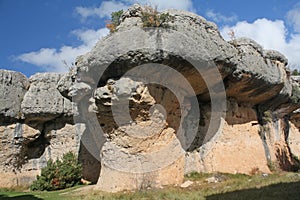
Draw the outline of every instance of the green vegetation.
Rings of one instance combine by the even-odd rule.
[[[296,69],[295,68],[292,72],[292,75],[295,76],[299,76],[300,74],[300,72]]]
[[[296,103],[295,104],[299,102],[300,96],[300,88],[296,85],[292,85],[292,96],[290,98],[292,103]]]
[[[110,19],[109,23],[106,24],[106,26],[110,31],[111,33],[115,32],[118,25],[120,25],[121,21],[120,20],[122,13],[123,15],[123,10],[118,10],[120,11],[112,12],[111,17],[111,21]]]
[[[147,6],[145,11],[142,12],[142,16],[141,18],[143,23],[143,27],[159,27],[168,28],[169,26],[168,22],[172,22],[176,18],[168,13],[160,13],[155,9],[149,6]],[[106,26],[110,31],[112,33],[116,31],[117,26],[119,26],[121,22],[120,20],[123,13],[123,10],[118,10],[120,11],[114,12],[111,15],[111,19],[106,25]]]
[[[47,192],[32,191],[30,192],[23,192],[0,190],[0,197],[9,199],[9,197],[24,199],[43,199],[47,200],[58,199],[78,199],[91,200],[95,199],[108,200],[120,199],[125,200],[132,200],[136,199],[151,200],[153,199],[158,200],[182,200],[199,200],[204,199],[208,200],[225,199],[241,199],[245,200],[260,199],[274,200],[279,199],[298,199],[300,195],[300,173],[276,173],[267,175],[265,174],[258,174],[251,176],[240,174],[222,174],[192,173],[184,177],[186,178],[184,179],[193,181],[193,185],[187,188],[181,188],[178,186],[166,186],[161,189],[156,189],[144,190],[137,192],[121,192],[114,194],[110,194],[93,190],[92,186],[78,186],[63,190]],[[216,177],[221,181],[214,183],[209,183],[205,180],[213,176]]]
[[[262,118],[263,123],[265,123],[272,122],[273,118],[273,116],[272,111],[268,110],[264,112]]]
[[[273,161],[270,161],[270,159],[267,163],[267,165],[270,171],[273,172],[278,172],[280,169],[281,168],[277,165],[279,164]]]
[[[142,13],[142,17],[143,27],[160,27],[167,28],[169,27],[168,22],[169,22],[173,21],[175,17],[170,15],[169,13],[165,13],[159,14],[156,9],[149,9],[149,11],[148,12],[144,12]]]
[[[54,163],[51,159],[47,162],[47,166],[41,170],[41,175],[39,176],[38,174],[36,182],[35,180],[29,189],[33,190],[47,190],[49,191],[62,189],[72,187],[75,185],[79,184],[81,179],[82,169],[81,165],[79,164],[75,155],[71,152],[64,154],[61,161],[58,158]]]

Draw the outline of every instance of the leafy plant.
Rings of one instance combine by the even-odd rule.
[[[71,187],[75,185],[79,184],[82,176],[82,168],[81,164],[79,164],[76,157],[74,153],[70,152],[69,152],[65,154],[64,154],[61,160],[57,159],[54,163],[51,159],[47,162],[47,166],[41,170],[41,175],[39,176],[38,174],[36,182],[35,180],[29,189],[33,190],[49,190],[47,191],[62,189]]]
[[[277,163],[273,161],[269,160],[268,159],[267,165],[270,171],[273,172],[278,172],[279,171],[279,167]]]
[[[299,76],[300,74],[300,72],[296,69],[295,68],[292,72],[292,75],[295,76]]]
[[[165,13],[159,14],[156,9],[148,9],[150,10],[146,12],[142,12],[142,17],[143,27],[162,27],[167,28],[168,26],[168,22],[173,21],[175,17],[169,14],[170,13]]]
[[[292,85],[292,96],[290,98],[292,103],[296,103],[295,104],[299,102],[300,92],[300,90],[298,86],[296,85]]]
[[[115,32],[118,25],[120,25],[121,21],[120,20],[121,15],[123,14],[123,10],[118,10],[120,11],[112,12],[111,17],[111,21],[110,19],[109,23],[106,24],[106,26],[110,31],[111,33]]]
[[[268,110],[264,112],[263,115],[262,119],[264,123],[272,122],[273,118],[273,116],[272,111]]]

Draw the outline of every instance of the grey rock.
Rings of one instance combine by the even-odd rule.
[[[69,71],[63,75],[62,76],[59,81],[57,85],[57,88],[60,93],[65,97],[71,100],[72,96],[69,96],[70,89],[74,84],[76,80],[76,70],[75,68],[71,68],[70,71]]]
[[[245,102],[249,103],[256,104],[262,103],[275,97],[281,92],[288,96],[291,91],[291,89],[288,76],[285,68],[286,64],[284,59],[273,51],[265,51],[268,53],[265,55],[263,48],[253,40],[246,38],[241,38],[229,42],[238,49],[239,53],[236,65],[236,68],[233,72],[227,79],[225,83],[227,86],[226,90],[227,96],[237,98],[241,102]]]
[[[69,91],[68,96],[77,99],[75,100],[79,100],[82,99],[85,95],[83,94],[89,93],[91,90],[91,86],[83,82],[76,82],[78,83],[74,83],[69,89]]]
[[[27,93],[25,94],[24,99],[21,105],[21,110],[27,120],[46,121],[52,119],[61,115],[67,115],[72,116],[72,103],[67,99],[62,96],[56,88],[58,82],[62,76],[62,74],[50,73],[39,73],[34,75],[29,79],[30,83],[30,87]]]
[[[120,24],[120,29],[97,43],[93,50],[77,60],[78,72],[78,76],[82,81],[92,86],[96,84],[105,85],[108,79],[112,78],[117,79],[129,70],[136,66],[146,63],[159,63],[171,66],[185,76],[189,81],[198,95],[207,91],[204,80],[198,75],[199,73],[190,62],[195,61],[203,74],[213,73],[211,68],[217,68],[215,64],[221,62],[227,65],[220,70],[223,77],[229,74],[232,70],[229,66],[229,62],[237,56],[238,52],[234,47],[222,39],[216,25],[197,15],[182,11],[169,10],[168,13],[175,17],[174,24],[172,21],[169,28],[143,28],[142,24],[138,23],[127,23],[126,20],[139,18],[138,14],[130,18],[131,15],[126,16],[125,21]],[[158,74],[152,74],[146,71],[146,75],[152,76]]]
[[[264,52],[264,56],[267,60],[268,59],[275,61],[278,61],[282,63],[286,66],[288,64],[288,60],[284,55],[277,51],[273,50],[265,50]]]
[[[27,90],[29,86],[29,82],[25,75],[21,74],[22,73],[6,70],[0,70],[0,115],[3,115],[4,117],[19,118],[22,116],[20,112],[21,108],[21,103]],[[1,120],[3,119],[1,116]]]
[[[186,181],[182,184],[179,186],[182,188],[187,188],[192,185],[194,184],[194,182],[189,180],[187,181]]]
[[[297,76],[290,79],[290,74],[286,68],[288,61],[281,53],[271,50],[264,50],[261,45],[248,38],[242,38],[227,42],[221,36],[216,25],[197,15],[186,11],[168,10],[161,12],[170,14],[174,19],[166,23],[167,27],[143,27],[142,12],[153,12],[152,8],[133,5],[121,17],[121,22],[116,31],[100,40],[90,52],[77,58],[75,67],[65,74],[43,73],[36,74],[28,79],[20,73],[0,70],[1,95],[0,100],[0,162],[0,175],[21,168],[21,171],[36,172],[46,165],[48,159],[60,157],[63,152],[71,151],[78,152],[80,161],[84,164],[84,178],[95,182],[101,174],[96,188],[108,191],[115,191],[137,189],[150,186],[159,187],[166,184],[182,184],[184,172],[209,170],[209,165],[214,169],[214,159],[204,159],[212,150],[220,140],[218,135],[226,132],[226,143],[230,144],[236,139],[235,126],[242,142],[251,133],[251,142],[262,139],[258,136],[259,116],[266,110],[270,110],[273,118],[278,118],[277,125],[270,123],[271,128],[279,134],[278,124],[281,119],[290,116],[296,127],[300,127],[300,114],[294,110],[300,107],[300,88]],[[224,84],[227,97],[227,109],[212,110],[210,92],[221,96],[222,92],[218,86]],[[193,91],[189,91],[180,77],[169,73],[173,70],[180,74],[191,87]],[[194,95],[199,99],[201,114],[192,105]],[[214,176],[206,180],[213,183],[222,181],[224,177]],[[224,112],[224,118],[214,114]],[[220,127],[221,123],[226,127],[223,131]],[[8,180],[0,181],[0,187]],[[138,71],[134,71],[138,67],[145,67]],[[189,183],[185,183],[182,187],[188,187]],[[228,168],[230,168],[231,162],[227,162]],[[219,152],[226,154],[228,150]]]

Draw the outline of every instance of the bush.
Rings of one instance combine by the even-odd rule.
[[[41,170],[41,176],[37,175],[37,180],[33,182],[33,183],[30,187],[31,190],[46,190],[50,191],[53,190],[57,190],[71,187],[75,185],[79,184],[82,176],[82,168],[81,164],[78,163],[76,156],[71,152],[67,152],[69,153],[64,154],[61,160],[57,159],[54,163],[51,159],[47,162],[47,166]]]
[[[143,27],[159,27],[168,28],[168,22],[174,21],[175,17],[170,15],[169,13],[165,13],[159,14],[157,10],[152,8],[149,8],[147,12],[142,12],[142,17]]]
[[[296,69],[295,68],[292,72],[292,75],[295,76],[299,76],[300,75],[300,71],[299,71]]]
[[[106,24],[106,26],[110,31],[111,33],[115,32],[118,25],[120,25],[121,21],[120,20],[121,15],[123,14],[123,10],[120,10],[116,12],[112,12],[111,17],[111,21],[110,19],[109,23]]]

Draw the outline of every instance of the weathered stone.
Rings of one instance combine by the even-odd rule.
[[[68,94],[69,92],[71,87],[73,86],[76,79],[76,70],[75,68],[71,68],[66,74],[62,75],[62,76],[57,84],[57,88],[60,93],[65,97],[70,99],[70,101],[72,96],[70,96]]]
[[[287,66],[288,62],[288,60],[284,55],[277,51],[273,50],[265,50],[264,52],[264,56],[265,58],[278,64],[282,63],[285,66]]]
[[[33,182],[35,176],[46,164],[47,160],[59,158],[69,150],[78,154],[78,159],[83,165],[83,179],[96,183],[96,189],[112,192],[161,186],[169,184],[180,185],[183,181],[183,175],[193,171],[204,172],[251,173],[256,172],[269,173],[274,166],[284,170],[298,170],[300,163],[296,160],[299,156],[298,139],[300,124],[300,116],[297,110],[300,106],[300,89],[298,77],[290,77],[290,72],[286,69],[287,59],[279,52],[264,49],[252,39],[242,38],[227,42],[221,37],[216,25],[193,13],[174,10],[162,11],[172,16],[172,20],[165,22],[163,27],[145,27],[142,17],[143,12],[153,12],[152,8],[133,5],[120,17],[121,23],[113,33],[99,41],[89,53],[78,57],[74,67],[67,74],[38,73],[29,79],[18,73],[4,70],[0,70],[0,82],[3,86],[0,90],[4,95],[0,97],[0,175],[4,177],[0,183],[10,186]],[[219,181],[218,177],[214,176],[211,182]]]
[[[36,175],[40,173],[41,168],[45,167],[49,159],[55,160],[61,158],[63,154],[71,151],[78,155],[79,151],[81,136],[84,130],[79,126],[85,126],[79,124],[73,125],[67,124],[61,120],[50,122],[48,122],[45,129],[38,130],[25,124],[21,124],[19,123],[6,126],[0,126],[0,161],[2,164],[0,167],[1,174],[6,174],[6,178],[1,179],[0,183],[7,185],[0,185],[6,187],[21,186],[28,186],[36,179]],[[89,168],[89,163],[83,163],[85,168]]]
[[[276,56],[272,56],[272,61],[270,58],[271,53],[267,54],[267,57],[265,57],[262,47],[254,41],[250,39],[246,38],[242,38],[231,41],[231,44],[237,48],[239,52],[239,58],[236,64],[236,68],[233,73],[229,76],[225,82],[225,85],[227,85],[226,92],[227,96],[237,98],[241,102],[245,102],[255,104],[262,103],[269,99],[273,98],[281,91],[285,84],[288,80],[285,67],[286,65],[285,60],[281,57]]]
[[[1,93],[0,99],[0,121],[6,120],[5,119],[5,117],[9,118],[9,117],[19,119],[22,117],[21,110],[21,103],[27,90],[29,86],[29,82],[27,78],[22,74],[21,73],[7,70],[0,70],[0,95]]]
[[[240,125],[236,124],[231,126],[226,123],[224,125],[222,133],[212,146],[207,155],[204,157],[202,165],[205,171],[214,172],[237,173],[242,173],[249,174],[253,168],[259,168],[260,171],[268,173],[270,172],[269,170],[264,148],[260,137],[258,133],[259,131],[259,125],[252,125],[257,123],[256,121],[252,121]],[[252,152],[248,156],[244,156],[249,153],[247,152]]]
[[[187,180],[189,181],[186,181],[179,186],[182,188],[186,188],[192,185],[193,185],[194,182]]]
[[[165,118],[166,114],[159,107],[155,107],[156,98],[159,96],[159,92],[152,96],[149,92],[148,88],[140,82],[135,82],[128,78],[122,78],[116,81],[109,80],[106,86],[97,89],[95,93],[95,97],[97,101],[97,110],[100,124],[104,124],[103,128],[108,139],[102,148],[101,153],[101,171],[98,183],[98,188],[107,191],[118,191],[126,189],[138,189],[146,187],[156,187],[173,182],[179,183],[183,178],[183,150],[173,128],[168,128],[168,124]],[[162,172],[166,168],[179,169],[170,173]],[[134,184],[124,184],[124,178],[130,182],[137,182]],[[147,180],[142,181],[142,177],[148,177]]]
[[[62,96],[56,88],[58,82],[62,75],[63,74],[47,73],[39,73],[34,75],[29,79],[30,83],[30,87],[28,91],[25,95],[21,105],[21,110],[24,115],[26,119],[31,120],[41,121],[45,121],[53,119],[61,115],[65,115],[72,116],[72,103],[67,99]]]

